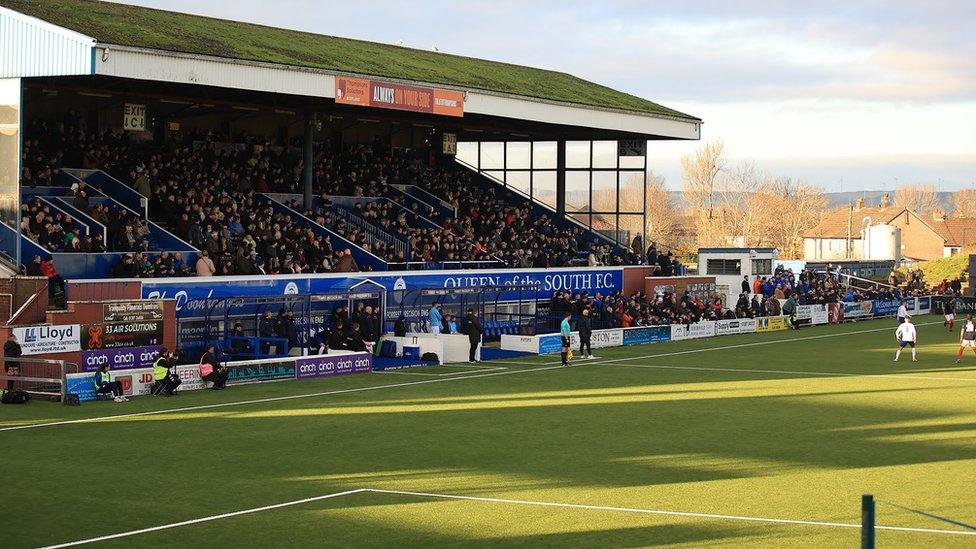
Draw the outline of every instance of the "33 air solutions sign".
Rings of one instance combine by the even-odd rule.
[[[49,325],[18,327],[12,329],[13,333],[17,338],[21,345],[23,355],[32,355],[52,353],[73,352],[81,350],[81,328],[79,324],[53,326]]]
[[[335,100],[337,104],[379,108],[426,113],[457,117],[462,117],[464,113],[464,93],[460,91],[432,88],[345,77],[335,77]]]

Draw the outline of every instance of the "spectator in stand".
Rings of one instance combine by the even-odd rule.
[[[216,269],[212,259],[210,258],[207,250],[202,250],[196,264],[196,276],[214,276]]]
[[[201,379],[213,383],[212,390],[223,390],[229,376],[229,369],[221,365],[216,354],[216,348],[213,344],[209,344],[206,349],[200,360],[200,369]]]
[[[58,274],[53,262],[53,257],[48,254],[40,264],[40,271],[41,275],[47,277],[48,281],[48,285],[49,301],[54,302],[60,300],[63,302],[65,295],[65,283],[63,278]]]
[[[355,261],[351,253],[351,250],[347,248],[342,253],[341,257],[334,268],[332,272],[354,272],[359,270],[358,266]]]
[[[743,279],[741,283],[741,292],[745,293],[749,293],[751,287],[748,280],[748,275],[744,276],[743,275]]]

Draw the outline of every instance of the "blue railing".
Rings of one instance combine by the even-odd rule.
[[[93,234],[91,231],[102,234],[103,242],[107,242],[108,236],[106,226],[92,218],[88,213],[76,208],[64,198],[60,196],[53,196],[48,199],[59,206],[60,209],[71,214],[75,218],[82,221],[87,224],[90,230],[89,234]]]
[[[84,180],[90,186],[98,190],[104,195],[113,197],[117,201],[136,213],[142,218],[146,218],[148,214],[148,199],[129,186],[121,182],[110,175],[100,170],[64,170],[69,174]]]
[[[442,200],[431,193],[415,185],[390,185],[391,189],[402,194],[407,201],[407,199],[421,202],[439,211],[443,215],[450,218],[455,218],[457,213],[453,206]]]

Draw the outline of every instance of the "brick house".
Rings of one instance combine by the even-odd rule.
[[[930,260],[957,254],[964,247],[976,244],[976,219],[948,218],[944,213],[937,211],[931,215],[923,215],[909,209],[890,205],[886,194],[879,207],[865,207],[863,199],[859,200],[853,208],[845,207],[828,213],[818,225],[804,234],[804,259],[809,260],[824,260],[861,259],[862,242],[861,229],[867,224],[882,224],[898,227],[901,231],[901,256],[917,260]],[[848,237],[850,237],[850,254],[848,257]]]

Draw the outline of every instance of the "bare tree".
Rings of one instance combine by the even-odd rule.
[[[939,208],[940,204],[937,191],[934,186],[930,185],[914,184],[906,184],[901,186],[896,190],[895,197],[896,204],[901,207],[909,209],[922,214],[929,214]]]
[[[955,217],[966,218],[976,218],[976,188],[969,188],[960,190],[953,193],[953,213]]]
[[[771,243],[777,247],[785,258],[799,258],[802,252],[802,235],[820,222],[828,207],[828,200],[823,189],[805,182],[796,181],[791,178],[776,178],[768,182],[769,194],[764,201],[775,214],[775,223],[768,228],[771,235]]]
[[[727,164],[723,141],[714,141],[705,144],[692,155],[683,156],[681,160],[683,171],[683,192],[690,207],[697,211],[705,211],[709,220],[713,215],[716,204],[715,197],[720,183],[719,179]]]

